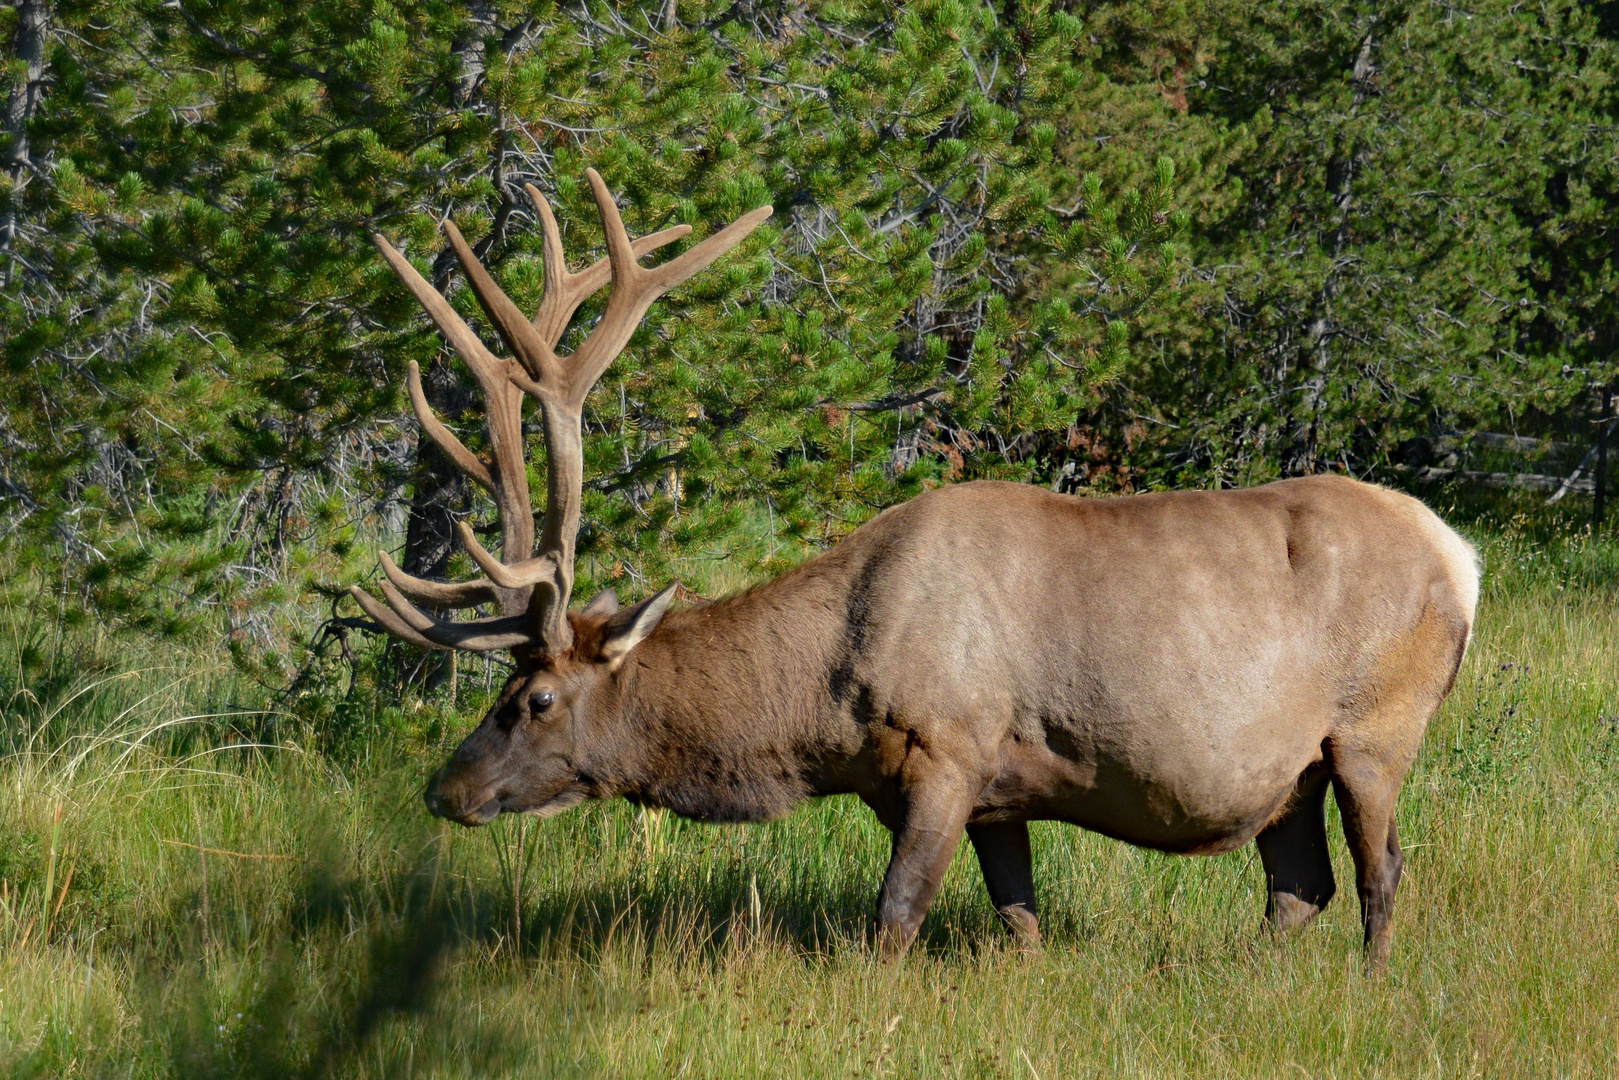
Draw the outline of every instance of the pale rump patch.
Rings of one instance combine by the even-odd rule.
[[[1459,600],[1466,613],[1470,632],[1475,617],[1480,585],[1481,560],[1476,549],[1431,512],[1424,509],[1434,536],[1435,544],[1443,559]]]
[[[1378,486],[1373,489],[1392,504],[1400,506],[1426,535],[1445,569],[1459,606],[1465,615],[1470,635],[1475,616],[1480,586],[1481,560],[1477,550],[1423,503],[1408,495]]]

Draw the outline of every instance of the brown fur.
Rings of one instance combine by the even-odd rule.
[[[1478,578],[1470,549],[1415,499],[1341,477],[1306,477],[1247,490],[1086,499],[989,481],[946,487],[885,511],[832,550],[774,581],[729,599],[667,614],[646,605],[613,614],[609,601],[572,614],[573,650],[522,662],[497,704],[428,790],[433,812],[478,825],[502,810],[550,813],[590,797],[622,796],[705,821],[764,821],[818,794],[857,793],[896,835],[879,905],[879,923],[888,948],[899,951],[912,937],[965,830],[975,844],[995,906],[1025,943],[1038,940],[1025,822],[1062,819],[1138,845],[1185,853],[1228,851],[1259,836],[1277,929],[1305,923],[1332,895],[1319,807],[1329,779],[1337,789],[1356,861],[1371,960],[1382,961],[1398,862],[1391,807],[1424,729],[1449,687],[1472,626]],[[542,712],[530,704],[548,692],[556,702]]]

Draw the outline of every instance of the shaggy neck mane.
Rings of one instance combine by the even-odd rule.
[[[759,821],[781,816],[806,797],[836,789],[819,765],[836,757],[825,720],[833,708],[828,679],[844,629],[842,602],[846,586],[822,557],[783,577],[731,598],[668,614],[655,632],[631,652],[620,675],[622,694],[618,716],[601,742],[599,759],[613,763],[611,786],[629,798],[705,821]]]

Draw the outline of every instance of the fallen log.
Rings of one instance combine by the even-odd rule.
[[[1427,466],[1415,468],[1408,466],[1395,466],[1395,471],[1403,473],[1420,482],[1435,482],[1443,480],[1454,480],[1490,488],[1531,490],[1555,493],[1563,490],[1583,494],[1593,494],[1594,480],[1584,477],[1567,478],[1555,475],[1524,473],[1488,472]]]

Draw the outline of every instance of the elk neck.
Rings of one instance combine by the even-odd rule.
[[[670,613],[656,631],[632,651],[619,675],[619,706],[592,742],[586,768],[614,793],[704,821],[759,821],[779,817],[807,797],[848,789],[837,781],[839,766],[858,750],[860,733],[842,721],[830,685],[845,632],[844,599],[849,584],[839,558],[823,556],[779,579],[728,599]]]

